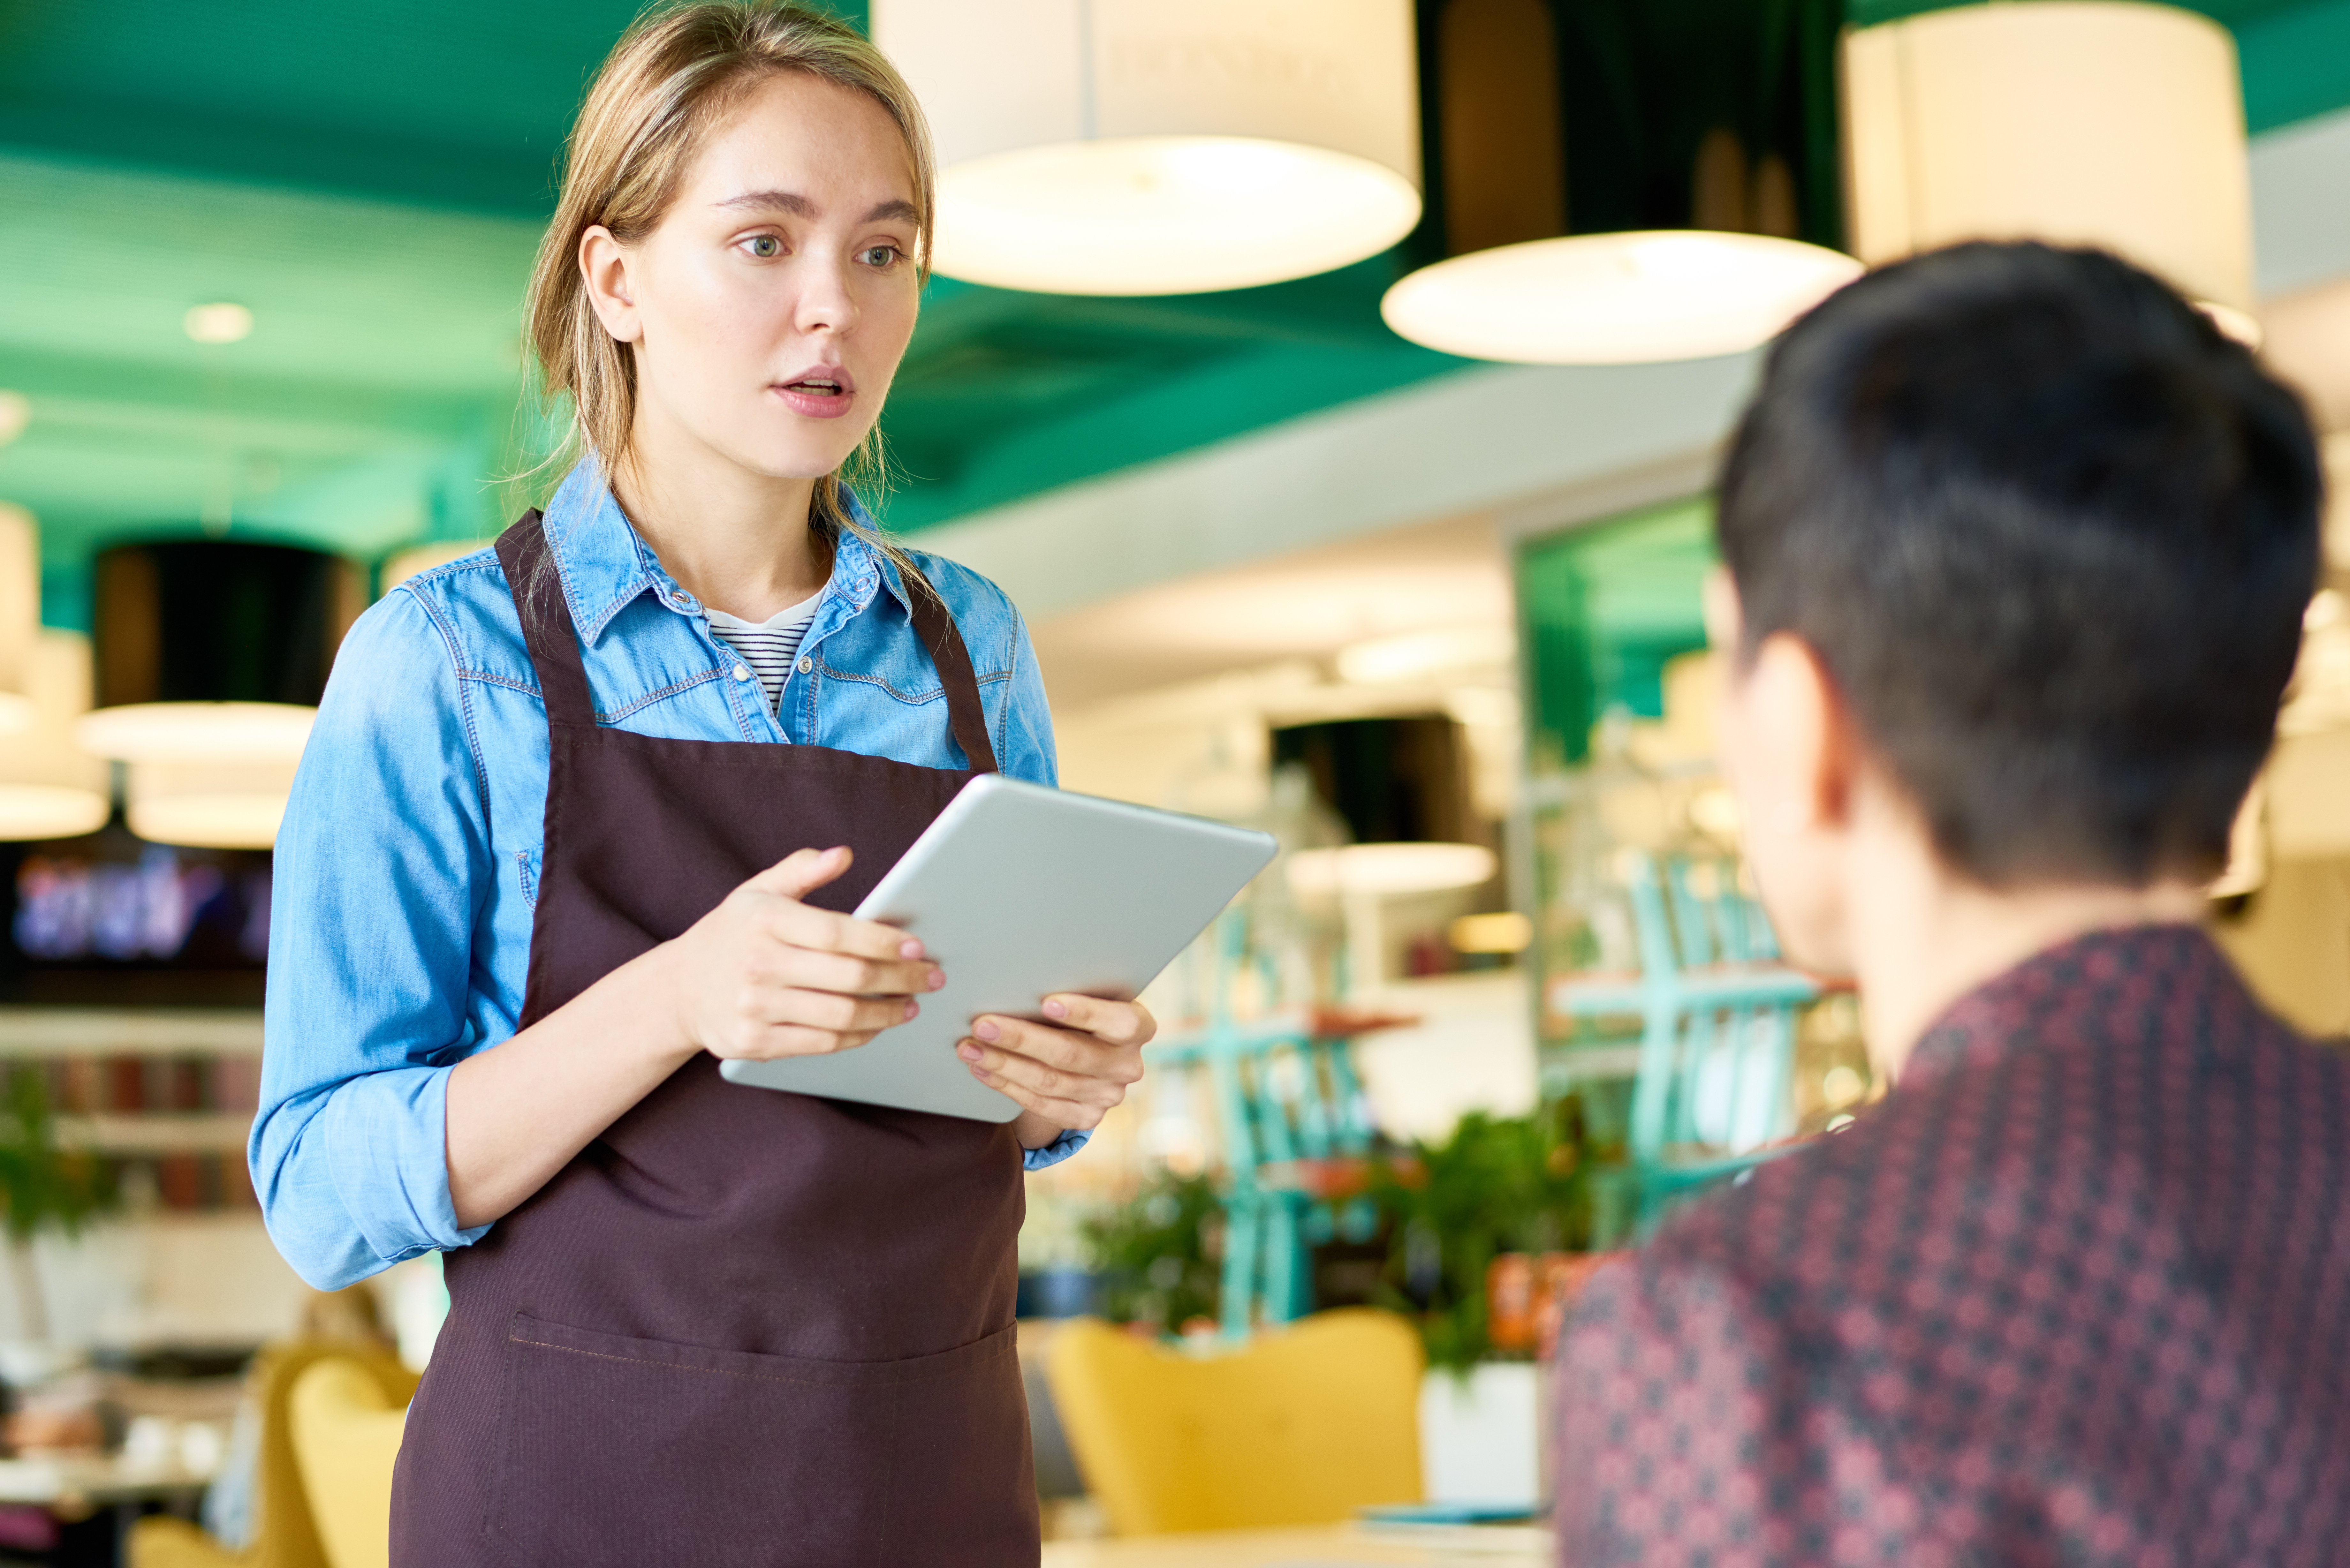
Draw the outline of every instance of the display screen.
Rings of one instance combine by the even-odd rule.
[[[83,838],[0,846],[6,889],[6,945],[0,952],[0,1002],[16,1004],[155,1005],[259,1005],[268,940],[270,857],[266,851],[197,849],[147,844],[115,826]]]

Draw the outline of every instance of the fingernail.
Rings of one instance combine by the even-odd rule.
[[[976,1044],[969,1041],[963,1041],[958,1047],[958,1054],[966,1061],[975,1063],[982,1059],[982,1052]]]
[[[934,991],[942,987],[945,982],[945,977],[941,970],[932,969],[929,973],[927,979],[927,987]]]
[[[1048,1017],[1057,1019],[1066,1018],[1068,1011],[1067,1005],[1065,1002],[1055,999],[1045,1001],[1042,1010]]]
[[[900,944],[900,959],[910,960],[919,960],[924,956],[923,944],[918,940],[910,939]]]
[[[993,1042],[998,1039],[1001,1032],[996,1023],[991,1019],[983,1019],[975,1024],[972,1032],[974,1036],[982,1041]]]
[[[904,1016],[907,1020],[910,1020],[918,1016],[920,1011],[919,1002],[910,998],[907,1001],[904,1012]]]

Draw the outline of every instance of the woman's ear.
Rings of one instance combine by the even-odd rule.
[[[629,269],[634,254],[601,224],[589,226],[581,236],[578,250],[578,264],[590,304],[608,335],[619,343],[631,344],[642,337],[642,321],[633,296]]]

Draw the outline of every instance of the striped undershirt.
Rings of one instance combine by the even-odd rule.
[[[712,607],[705,609],[712,633],[731,647],[742,661],[735,673],[738,680],[744,668],[759,680],[770,712],[779,712],[782,692],[820,597],[819,592],[761,622],[750,622]]]

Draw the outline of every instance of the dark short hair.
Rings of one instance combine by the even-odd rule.
[[[1720,482],[1718,541],[1744,607],[1746,658],[1772,633],[1797,634],[1824,659],[1872,753],[1920,807],[1939,856],[1951,868],[1993,888],[2069,881],[2142,886],[2162,877],[2209,877],[2224,864],[2232,816],[2268,750],[2319,566],[2320,461],[2300,399],[2168,286],[2111,254],[2029,244],[1970,244],[1913,258],[1860,278],[1797,321],[1770,353],[1760,390],[1738,429]]]

